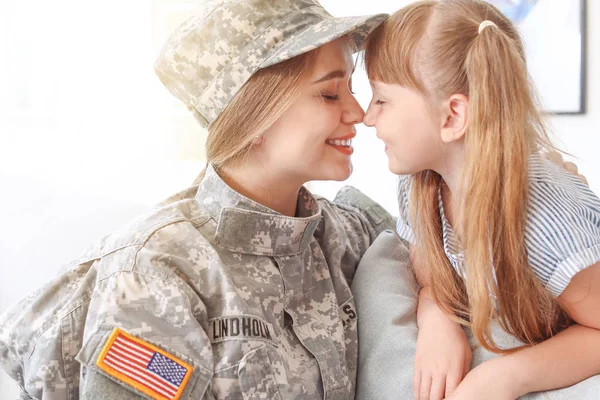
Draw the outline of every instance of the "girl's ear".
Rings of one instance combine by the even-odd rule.
[[[468,119],[468,111],[469,101],[467,97],[461,94],[453,94],[447,101],[443,110],[442,115],[441,138],[444,143],[449,143],[463,138],[466,130]]]

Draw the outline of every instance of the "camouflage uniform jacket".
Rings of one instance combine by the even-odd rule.
[[[356,267],[365,250],[384,229],[393,229],[394,221],[383,208],[352,187],[342,189],[334,202],[315,197],[303,188],[299,195],[296,218],[283,216],[236,193],[210,168],[201,184],[176,195],[152,212],[106,238],[81,258],[68,265],[64,273],[7,311],[0,320],[0,363],[21,386],[25,399],[141,399],[353,399],[357,362],[357,323],[353,297],[349,288]],[[154,385],[155,392],[140,384],[139,375],[132,380],[100,366],[114,335],[119,332],[176,360],[187,367],[181,375],[164,375],[172,385]]]

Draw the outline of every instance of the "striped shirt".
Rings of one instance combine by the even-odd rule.
[[[528,260],[536,275],[547,289],[555,296],[559,296],[568,285],[575,274],[600,261],[600,199],[582,182],[563,168],[536,154],[529,157],[529,199],[526,218],[525,241]],[[445,215],[441,197],[438,191],[438,199],[443,231],[443,242],[446,255],[459,275],[465,278],[464,253],[452,228]],[[412,180],[410,176],[400,176],[398,187],[399,213],[397,228],[399,236],[414,244],[416,239],[409,221],[409,199]]]

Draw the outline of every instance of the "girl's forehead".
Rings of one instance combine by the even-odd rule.
[[[382,82],[375,79],[370,78],[369,81],[370,84],[373,89],[380,91],[385,91],[387,88],[388,90],[388,85]]]

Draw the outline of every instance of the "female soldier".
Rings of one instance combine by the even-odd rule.
[[[201,13],[187,20],[168,40],[155,66],[159,78],[174,95],[188,105],[200,123],[208,127],[207,168],[199,184],[175,196],[149,214],[108,237],[69,267],[67,271],[8,311],[0,321],[0,362],[20,385],[25,398],[162,399],[218,398],[347,399],[354,396],[357,352],[356,314],[349,286],[360,257],[381,231],[395,227],[391,216],[378,205],[352,188],[342,190],[334,203],[315,197],[301,185],[313,179],[344,180],[350,175],[354,125],[362,122],[363,112],[351,93],[352,53],[385,16],[334,19],[314,0],[240,0],[205,3]]]

